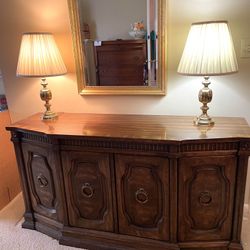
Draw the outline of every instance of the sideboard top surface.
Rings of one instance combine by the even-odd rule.
[[[28,118],[15,123],[7,127],[7,130],[16,131],[32,131],[48,135],[66,135],[75,136],[98,137],[123,138],[132,139],[181,141],[186,140],[213,139],[222,138],[250,138],[250,128],[244,118],[230,117],[214,117],[215,124],[213,127],[201,126],[194,126],[193,121],[194,117],[188,116],[174,116],[152,115],[122,115],[100,114],[65,113],[60,113],[57,119],[45,121],[41,120],[41,112]]]

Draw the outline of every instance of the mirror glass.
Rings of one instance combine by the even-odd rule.
[[[85,94],[165,94],[165,45],[166,41],[165,20],[165,0],[68,0],[70,12],[74,43],[74,49],[76,61],[78,84],[80,93]]]
[[[0,71],[0,112],[4,111],[8,109],[7,102],[6,98],[5,93],[3,82],[1,70]]]

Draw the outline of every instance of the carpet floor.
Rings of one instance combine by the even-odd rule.
[[[3,209],[0,212],[0,250],[79,250],[79,248],[76,248],[59,245],[58,241],[51,238],[41,233],[37,232],[33,230],[22,229],[21,225],[23,221],[24,206],[23,199],[20,193],[16,198]]]
[[[79,250],[79,248],[76,248],[59,245],[58,241],[51,238],[41,233],[37,232],[33,230],[22,229],[21,226],[23,219],[24,208],[23,199],[20,193],[10,204],[0,211],[0,250]],[[243,222],[242,238],[244,245],[244,250],[250,250],[250,221],[245,214]]]

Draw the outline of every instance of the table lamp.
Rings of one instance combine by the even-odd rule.
[[[193,122],[197,125],[212,125],[215,123],[207,113],[209,108],[207,104],[211,102],[212,98],[212,90],[208,87],[210,83],[209,76],[230,74],[238,71],[238,66],[235,52],[231,35],[227,21],[211,21],[209,22],[205,22],[193,23],[191,27],[177,72],[184,75],[199,76],[203,76],[205,80],[201,83],[205,86],[199,91],[199,101],[203,104],[201,108],[202,114]]]
[[[46,102],[45,103],[46,112],[43,115],[42,119],[53,119],[58,115],[51,110],[51,105],[49,102],[52,98],[52,94],[50,90],[47,86],[46,77],[57,76],[61,75],[66,74],[67,71],[63,61],[52,34],[48,33],[24,33],[22,37],[21,45],[19,55],[17,68],[16,72],[17,76],[28,77],[41,77],[42,81],[41,84],[43,88],[41,89],[40,94],[41,99]]]

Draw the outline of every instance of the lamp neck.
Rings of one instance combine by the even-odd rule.
[[[42,78],[41,81],[42,79],[41,85],[44,87],[42,88],[46,88],[48,84],[46,80],[46,78]]]
[[[210,84],[211,83],[209,79],[209,76],[204,76],[204,79],[202,83],[204,86],[204,87],[208,87]]]

